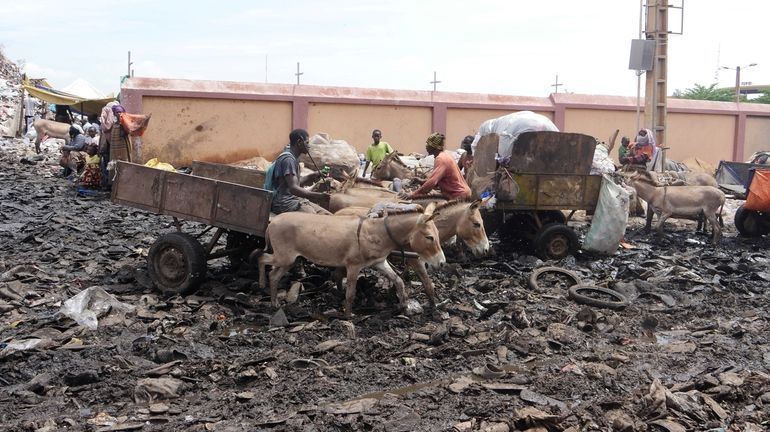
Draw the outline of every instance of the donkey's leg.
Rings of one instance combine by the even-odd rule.
[[[436,301],[435,300],[435,290],[431,279],[427,272],[424,262],[416,258],[411,258],[407,260],[407,266],[412,268],[417,274],[422,284],[428,298],[429,304],[431,308],[435,308]]]
[[[722,230],[719,224],[718,218],[716,214],[707,214],[708,221],[712,228],[713,234],[712,238],[712,242],[715,246],[721,238]]]
[[[272,265],[273,255],[266,253],[261,254],[258,259],[259,279],[259,286],[263,291],[266,287],[267,278],[266,277],[266,265]]]
[[[271,304],[274,308],[278,306],[277,295],[277,289],[280,281],[285,274],[289,271],[296,260],[297,256],[282,256],[274,254],[270,255],[270,260],[265,262],[265,264],[272,264],[273,267],[270,273],[269,279],[270,281],[270,290]]]
[[[356,287],[359,274],[361,270],[361,267],[356,265],[350,265],[346,266],[346,270],[347,276],[345,298],[344,310],[343,312],[345,316],[350,317],[352,314],[352,308],[356,293]]]
[[[334,271],[332,277],[336,285],[338,290],[342,290],[343,280],[345,276],[345,268],[343,267],[337,267]]]
[[[671,215],[672,214],[668,213],[661,212],[659,215],[659,219],[657,227],[657,234],[662,236],[663,234],[663,226],[665,222]]]
[[[395,285],[396,289],[396,293],[399,300],[399,308],[404,311],[408,298],[403,280],[398,276],[386,260],[383,261],[374,265],[373,267],[378,270],[382,273]]]

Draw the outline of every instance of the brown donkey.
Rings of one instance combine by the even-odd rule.
[[[401,310],[406,307],[407,296],[403,281],[392,269],[386,259],[392,250],[409,245],[429,266],[438,267],[445,263],[445,257],[440,245],[439,233],[433,220],[435,204],[431,204],[425,210],[392,213],[378,219],[361,218],[357,216],[333,216],[291,212],[278,215],[269,224],[266,235],[267,247],[273,246],[273,254],[264,253],[259,257],[260,287],[264,289],[266,281],[266,266],[271,264],[270,281],[271,304],[277,308],[277,291],[278,283],[299,256],[319,265],[346,269],[347,279],[344,313],[351,316],[359,273],[363,268],[373,267],[380,271],[395,285]]]
[[[490,247],[479,208],[480,201],[469,201],[458,200],[441,203],[436,208],[437,215],[433,219],[439,233],[439,241],[443,244],[455,236],[469,247],[474,255],[479,256],[487,253]],[[407,263],[417,274],[425,290],[431,307],[435,307],[435,288],[426,270],[424,261],[417,258],[407,258]],[[370,210],[362,207],[349,207],[334,215],[347,214],[357,214],[361,216],[366,216]],[[405,250],[413,250],[407,246]]]

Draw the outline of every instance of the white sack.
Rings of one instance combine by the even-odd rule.
[[[479,132],[472,145],[474,153],[476,145],[481,136],[487,135],[493,133],[499,135],[498,154],[501,157],[511,156],[513,144],[520,134],[525,132],[548,131],[558,132],[558,129],[551,120],[544,116],[530,111],[521,111],[483,122],[479,128]]]
[[[352,175],[359,166],[360,162],[356,150],[344,140],[335,140],[325,133],[320,133],[311,137],[308,147],[312,160],[308,156],[304,154],[300,156],[299,160],[304,163],[306,167],[316,171],[312,161],[315,161],[318,170],[322,169],[325,165],[330,167],[331,171],[331,176],[339,180],[345,179],[343,172],[347,175]]]
[[[596,144],[590,175],[607,174],[615,172],[615,165],[609,155],[608,148],[602,144]]]
[[[590,228],[583,243],[583,249],[606,254],[613,254],[617,249],[624,234],[628,219],[630,194],[621,186],[615,184],[609,176],[604,173],[599,195],[599,199]]]

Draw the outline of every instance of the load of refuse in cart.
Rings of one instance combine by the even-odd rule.
[[[512,200],[518,192],[517,187],[511,185],[511,174],[537,174],[590,175],[596,148],[596,138],[584,134],[559,132],[555,125],[546,117],[530,111],[522,111],[486,121],[482,124],[474,142],[474,167],[468,179],[474,196],[479,197],[495,193],[500,200]]]

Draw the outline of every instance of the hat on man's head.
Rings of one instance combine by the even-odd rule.
[[[112,106],[112,110],[115,115],[119,114],[120,113],[125,113],[126,111],[124,107],[120,104],[117,104]]]
[[[426,143],[427,147],[436,150],[443,150],[444,148],[445,136],[442,134],[437,132],[432,134],[427,138]]]

